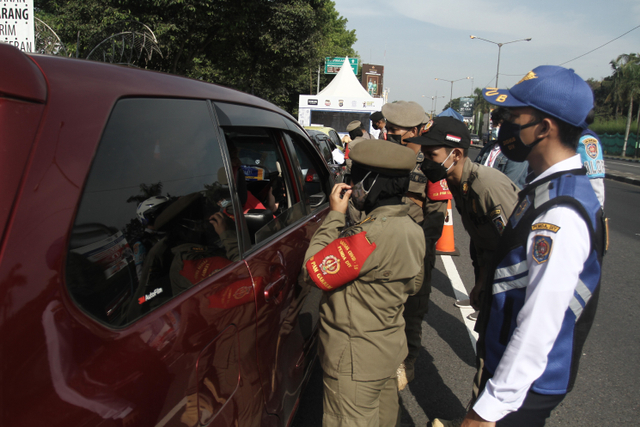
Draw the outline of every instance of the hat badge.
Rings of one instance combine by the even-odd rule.
[[[525,75],[516,85],[529,80],[536,79],[539,77],[532,71],[531,71]]]
[[[430,120],[424,127],[421,133],[421,135],[428,132],[433,125],[434,124],[433,120]]]

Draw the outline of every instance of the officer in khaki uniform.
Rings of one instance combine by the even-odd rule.
[[[351,152],[352,172],[349,185],[343,183],[335,185],[330,196],[331,209],[321,226],[312,238],[305,257],[309,280],[325,291],[320,306],[319,357],[324,373],[323,426],[395,426],[399,424],[400,407],[395,370],[407,355],[407,345],[404,331],[403,306],[408,296],[417,293],[422,283],[425,242],[419,226],[408,216],[409,207],[401,202],[409,184],[409,174],[415,165],[415,153],[409,149],[383,140],[361,141]],[[353,227],[345,228],[345,214],[350,199],[367,217]]]
[[[467,156],[467,151],[470,145],[470,133],[464,123],[452,117],[435,117],[421,137],[409,140],[421,145],[426,158],[423,169],[428,179],[433,182],[446,178],[450,190],[454,198],[456,207],[462,218],[463,225],[470,236],[474,261],[475,285],[470,296],[472,306],[477,309],[479,305],[479,294],[486,274],[485,270],[495,254],[500,237],[517,202],[518,188],[506,175],[495,169],[474,163]]]
[[[429,118],[422,107],[414,102],[399,101],[392,103],[387,103],[382,108],[382,112],[387,121],[388,140],[404,145],[412,149],[416,154],[415,165],[410,176],[411,182],[403,200],[409,207],[409,215],[422,227],[426,242],[425,269],[424,281],[419,293],[410,297],[405,304],[404,316],[406,324],[405,328],[409,350],[408,358],[398,367],[398,384],[401,391],[415,376],[415,363],[421,347],[422,325],[423,318],[427,314],[431,287],[431,272],[435,262],[435,245],[441,234],[447,207],[446,201],[437,201],[429,200],[426,195],[426,189],[427,179],[420,169],[425,156],[420,150],[420,145],[408,142],[409,139],[419,136],[425,123],[429,122]]]

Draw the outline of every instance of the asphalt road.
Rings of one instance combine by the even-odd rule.
[[[547,425],[551,427],[568,426],[634,426],[640,407],[640,331],[638,323],[640,304],[640,222],[637,214],[640,210],[640,187],[606,179],[606,211],[610,221],[610,248],[604,262],[598,311],[589,337],[583,350],[579,374],[574,389],[553,413]],[[439,257],[433,275],[430,309],[423,323],[423,349],[417,362],[416,379],[400,394],[403,408],[402,422],[403,426],[423,426],[432,418],[452,419],[464,416],[471,393],[471,380],[474,373],[474,347],[460,310],[453,305],[456,297],[451,283],[457,272],[465,288],[470,291],[473,280],[473,273],[467,249],[470,241],[454,208],[454,223],[456,246],[462,254],[458,257]],[[322,371],[317,367],[303,395],[293,426],[310,427],[321,426],[322,412]],[[455,269],[445,267],[445,262],[453,261]],[[469,156],[473,159],[477,150],[473,149]]]
[[[614,173],[614,172],[635,174],[640,175],[640,162],[626,160],[610,159],[606,159],[605,164],[606,172]]]

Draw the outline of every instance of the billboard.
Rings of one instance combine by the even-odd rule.
[[[341,68],[346,58],[344,57],[339,57],[331,58],[327,57],[325,60],[325,67],[324,74],[337,74]],[[353,71],[355,75],[357,75],[358,67],[358,58],[349,58],[349,62]]]
[[[24,52],[35,52],[34,31],[33,0],[0,0],[0,42],[9,43]]]
[[[376,97],[382,96],[383,90],[383,82],[384,66],[379,65],[367,64],[362,64],[362,70],[361,83],[371,96]]]
[[[459,110],[460,114],[464,117],[471,117],[473,116],[473,112],[475,99],[473,98],[460,98],[460,105]]]

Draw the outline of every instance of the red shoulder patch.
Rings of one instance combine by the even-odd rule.
[[[329,291],[351,282],[359,276],[361,268],[366,260],[376,248],[376,243],[370,243],[366,237],[366,232],[362,232],[355,235],[343,238],[336,239],[307,261],[306,267],[310,277],[315,284],[322,290]]]

